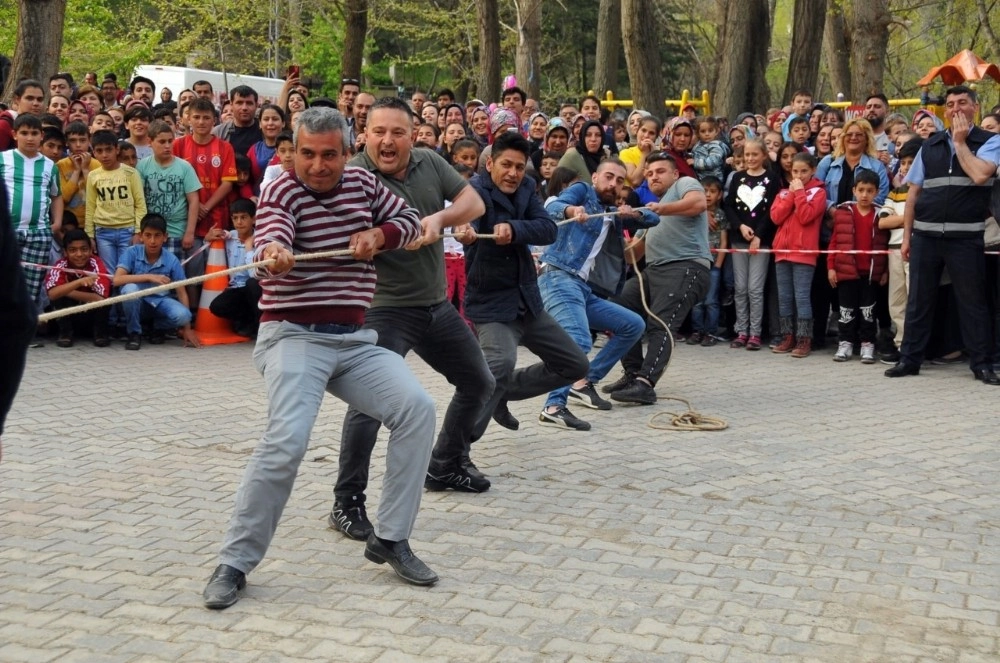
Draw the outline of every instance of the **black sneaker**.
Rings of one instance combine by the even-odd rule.
[[[575,430],[580,431],[588,431],[592,428],[589,423],[576,417],[564,406],[553,413],[549,413],[543,409],[539,416],[539,422],[543,425]]]
[[[636,379],[636,373],[629,371],[624,371],[622,376],[615,382],[604,386],[600,389],[602,393],[610,393],[621,389],[631,384]]]
[[[471,459],[468,453],[464,453],[460,459],[460,466],[470,475],[478,479],[485,479],[486,477],[471,460]]]
[[[891,351],[886,351],[879,354],[880,363],[892,366],[900,361],[901,357],[899,350],[893,347]]]
[[[346,536],[352,539],[364,541],[373,533],[374,528],[367,516],[364,504],[347,505],[335,503],[328,517],[328,524],[330,528],[340,531]]]
[[[150,334],[149,341],[150,345],[160,345],[164,343],[166,339],[166,332],[159,330],[155,330]]]
[[[578,401],[580,405],[593,409],[605,411],[612,409],[612,403],[600,397],[592,382],[588,382],[585,386],[581,388],[570,387],[569,397]]]
[[[653,387],[640,380],[636,379],[632,384],[624,388],[611,393],[612,400],[621,402],[634,403],[644,405],[650,405],[655,403],[657,399],[655,391]]]
[[[433,466],[429,467],[425,480],[425,489],[432,491],[444,491],[450,488],[459,492],[481,493],[487,491],[491,486],[490,481],[484,477],[480,478],[475,477],[463,467],[454,464],[443,468]]]
[[[132,333],[134,334],[128,334],[128,339],[125,346],[125,350],[131,350],[136,351],[141,348],[141,335]]]

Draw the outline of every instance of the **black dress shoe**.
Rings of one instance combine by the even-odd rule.
[[[885,370],[884,375],[890,378],[895,378],[914,375],[918,375],[920,370],[920,366],[913,365],[900,361],[890,368]]]
[[[380,564],[388,562],[400,578],[409,583],[417,585],[431,585],[438,581],[439,577],[412,553],[407,540],[392,542],[380,539],[373,533],[367,541],[364,555],[370,561]]]
[[[994,371],[990,369],[985,369],[981,370],[974,370],[973,373],[975,379],[980,381],[987,385],[1000,386],[1000,379]]]
[[[657,399],[656,393],[654,388],[641,380],[637,379],[629,385],[610,394],[612,400],[620,402],[634,403],[642,405],[651,405],[655,403]]]
[[[496,407],[493,413],[492,417],[494,421],[503,427],[513,431],[519,430],[519,421],[510,413],[506,400],[502,400]]]
[[[215,570],[203,592],[204,604],[207,609],[222,609],[232,606],[239,600],[238,591],[244,589],[246,585],[246,577],[244,573],[228,565],[220,564]]]

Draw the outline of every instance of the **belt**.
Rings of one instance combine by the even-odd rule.
[[[361,327],[361,325],[353,324],[318,323],[309,324],[298,325],[305,329],[319,333],[332,334],[347,334],[357,332]]]
[[[538,273],[539,276],[546,273],[554,271],[565,271],[560,268],[555,266],[551,264],[545,264]]]

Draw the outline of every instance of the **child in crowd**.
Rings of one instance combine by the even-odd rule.
[[[418,126],[416,133],[414,144],[415,147],[425,147],[433,150],[438,151],[439,143],[440,131],[436,125],[427,123]]]
[[[149,126],[154,119],[152,112],[143,105],[135,105],[125,113],[125,125],[128,133],[127,138],[136,151],[136,159],[140,160],[152,155],[151,139],[148,132]]]
[[[441,142],[442,148],[442,154],[451,164],[453,161],[453,153],[454,145],[466,137],[466,131],[464,125],[459,122],[453,122],[446,126]]]
[[[708,347],[716,345],[719,322],[719,290],[723,266],[727,254],[723,252],[716,252],[711,266],[709,291],[704,299],[694,306],[691,313],[694,332],[687,338],[687,344]],[[705,192],[709,222],[709,241],[710,249],[728,249],[729,223],[720,205],[723,185],[720,179],[710,175],[704,177],[701,182]]]
[[[164,248],[180,261],[185,260],[187,252],[194,246],[195,230],[198,219],[199,203],[198,192],[201,186],[194,168],[187,162],[173,155],[174,131],[167,123],[157,120],[149,126],[153,155],[140,161],[137,168],[143,182],[147,211],[162,216],[167,222],[167,240]]]
[[[766,154],[771,162],[776,162],[778,159],[778,152],[783,141],[781,133],[776,131],[770,131],[763,135],[763,141],[766,148]]]
[[[48,158],[55,163],[59,161],[65,156],[66,150],[66,141],[65,136],[62,130],[58,128],[46,127],[43,132],[42,144],[40,150],[41,154]]]
[[[204,244],[206,235],[211,228],[229,229],[229,214],[226,201],[238,179],[234,151],[231,145],[211,133],[216,121],[215,107],[210,99],[199,97],[190,101],[189,114],[192,133],[175,140],[173,146],[174,155],[186,161],[194,168],[202,187],[199,191],[198,220],[196,224],[193,250],[198,254],[186,264],[185,271],[189,277],[199,276],[205,272],[207,251],[198,252]],[[196,305],[199,301],[200,286],[193,286],[188,299]]]
[[[167,225],[162,216],[151,214],[143,217],[140,223],[140,243],[132,246],[122,254],[114,275],[114,286],[120,286],[123,295],[185,279],[184,272],[180,263],[173,254],[162,250],[167,237]],[[178,287],[169,293],[161,293],[127,301],[122,303],[127,321],[127,334],[126,350],[137,351],[141,346],[142,322],[144,318],[152,318],[153,331],[150,337],[150,344],[161,344],[165,339],[165,332],[181,329],[185,344],[190,343],[195,347],[200,347],[200,343],[190,324],[192,318],[186,291],[183,287]]]
[[[767,248],[773,236],[774,226],[770,218],[770,207],[780,188],[780,181],[769,168],[768,151],[761,139],[748,139],[744,146],[745,171],[734,174],[726,201],[727,210],[733,214],[729,224],[733,230],[730,240],[734,249],[746,249],[751,252],[735,252],[732,257],[735,285],[736,317],[735,331],[737,335],[730,344],[730,348],[743,348],[754,351],[760,350],[764,308],[764,296],[769,260],[768,254],[755,252],[761,248]]]
[[[700,181],[707,177],[712,177],[721,181],[723,177],[723,166],[728,155],[728,150],[724,143],[719,139],[719,128],[717,120],[709,116],[698,118],[695,123],[699,140],[692,150],[693,167]]]
[[[824,182],[815,177],[816,159],[807,152],[799,152],[792,158],[790,184],[779,193],[770,210],[771,218],[777,228],[773,244],[773,249],[783,251],[792,250],[815,251],[819,249],[819,233],[826,210],[826,195]],[[817,253],[775,253],[776,278],[778,291],[781,342],[773,348],[773,353],[788,353],[797,358],[804,358],[812,352],[813,317],[810,298],[812,281],[817,259]]]
[[[914,136],[895,151],[899,162],[898,182],[890,192],[885,205],[879,213],[878,229],[889,232],[888,247],[891,251],[888,256],[888,305],[890,317],[895,328],[895,333],[893,339],[896,350],[885,354],[881,359],[883,363],[894,364],[900,359],[898,350],[903,338],[905,322],[905,315],[908,297],[909,263],[903,260],[899,252],[904,234],[903,223],[903,215],[909,188],[905,179],[923,142],[918,136]]]
[[[126,140],[120,140],[117,147],[118,160],[121,164],[136,168],[138,163],[138,154],[136,149],[131,143]]]
[[[85,218],[86,208],[86,182],[89,173],[100,168],[100,163],[91,156],[90,132],[88,128],[83,122],[73,122],[66,126],[65,134],[69,155],[57,162],[57,167],[60,174],[60,182],[63,200],[67,211],[73,212],[78,219]]]
[[[876,323],[874,312],[878,285],[885,285],[888,279],[886,255],[865,253],[852,254],[842,253],[833,256],[833,262],[827,271],[830,285],[837,288],[840,314],[838,329],[839,342],[834,361],[847,362],[853,354],[855,337],[861,340],[861,363],[870,364],[875,362]],[[880,229],[876,219],[877,210],[874,201],[880,186],[878,175],[871,171],[860,169],[856,171],[853,189],[854,201],[838,205],[833,212],[834,226],[829,248],[841,251],[884,251],[888,243],[888,232]]]
[[[252,161],[247,155],[239,154],[235,154],[235,161],[237,174],[237,178],[228,200],[228,205],[240,198],[251,200],[256,204],[258,197],[254,194],[252,180]]]
[[[805,151],[804,147],[798,143],[794,142],[785,142],[779,148],[778,153],[777,170],[781,178],[781,182],[782,188],[787,188],[792,180],[791,172],[793,159],[796,154]]]
[[[220,318],[232,321],[234,333],[242,336],[256,337],[261,313],[258,307],[261,291],[258,282],[249,276],[249,271],[239,271],[230,275],[228,287],[214,298],[210,304],[210,312]],[[227,266],[234,267],[252,262],[253,250],[253,237],[256,209],[256,205],[250,199],[240,198],[230,204],[230,215],[234,229],[228,232],[213,227],[206,236],[206,241],[210,242],[216,239],[225,239]]]
[[[478,143],[471,139],[461,138],[452,145],[451,152],[451,160],[453,164],[462,164],[470,168],[474,173],[477,166],[480,154],[480,149]]]
[[[808,122],[813,108],[813,97],[812,92],[804,89],[798,89],[792,94],[791,111],[781,125],[781,140],[788,141],[800,142],[793,137],[791,130],[792,126],[799,120],[806,120],[806,142],[811,134]],[[804,140],[801,144],[805,144]]]
[[[273,163],[267,166],[265,170],[261,185],[261,190],[268,184],[278,177],[283,172],[293,169],[294,153],[293,133],[288,131],[283,131],[276,137],[276,155],[277,163]]]
[[[44,286],[54,310],[60,310],[109,298],[111,291],[111,276],[105,263],[93,253],[90,239],[83,230],[76,228],[64,231],[63,242],[65,257],[59,260],[48,274]],[[92,332],[95,347],[107,347],[109,343],[107,326],[108,310],[103,307],[57,319],[59,331],[57,347],[66,348],[73,346],[74,326],[83,326]],[[87,275],[77,273],[71,270],[76,270],[91,273]]]
[[[549,181],[558,166],[559,161],[564,154],[559,152],[544,151],[542,157],[538,173],[539,177],[539,184],[538,191],[540,196],[544,196]]]
[[[786,122],[788,136],[787,141],[800,145],[803,149],[807,149],[807,145],[811,135],[809,125],[808,119],[804,117],[793,117]]]
[[[17,148],[0,152],[0,181],[5,186],[8,209],[16,234],[22,262],[48,265],[53,237],[60,238],[64,204],[60,192],[60,178],[55,163],[40,153],[43,132],[40,119],[28,113],[21,113],[12,122],[12,130]],[[45,273],[43,269],[29,267],[24,270],[28,291],[38,309],[43,304],[44,296],[41,287]],[[32,346],[41,346],[37,340]]]
[[[115,124],[114,120],[108,111],[98,111],[92,118],[88,128],[90,135],[100,130],[104,130],[115,131]]]
[[[572,169],[565,167],[557,167],[553,172],[547,183],[545,204],[549,203],[555,198],[559,196],[561,192],[579,179],[576,172]]]

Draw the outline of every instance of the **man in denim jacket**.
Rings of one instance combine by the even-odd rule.
[[[577,222],[561,226],[556,241],[546,249],[542,257],[543,266],[538,281],[545,308],[567,332],[586,354],[592,349],[591,329],[610,332],[612,336],[591,362],[587,376],[572,385],[552,391],[538,419],[544,425],[589,431],[590,424],[574,416],[566,407],[568,397],[587,408],[609,410],[613,405],[598,395],[595,386],[642,336],[645,326],[642,316],[606,299],[621,292],[625,281],[624,236],[626,229],[646,228],[658,225],[660,218],[649,209],[632,210],[629,206],[615,207],[626,176],[625,165],[616,158],[602,161],[592,176],[592,184],[577,182],[566,189],[545,208],[555,220],[573,219]],[[608,215],[587,218],[601,212]]]

